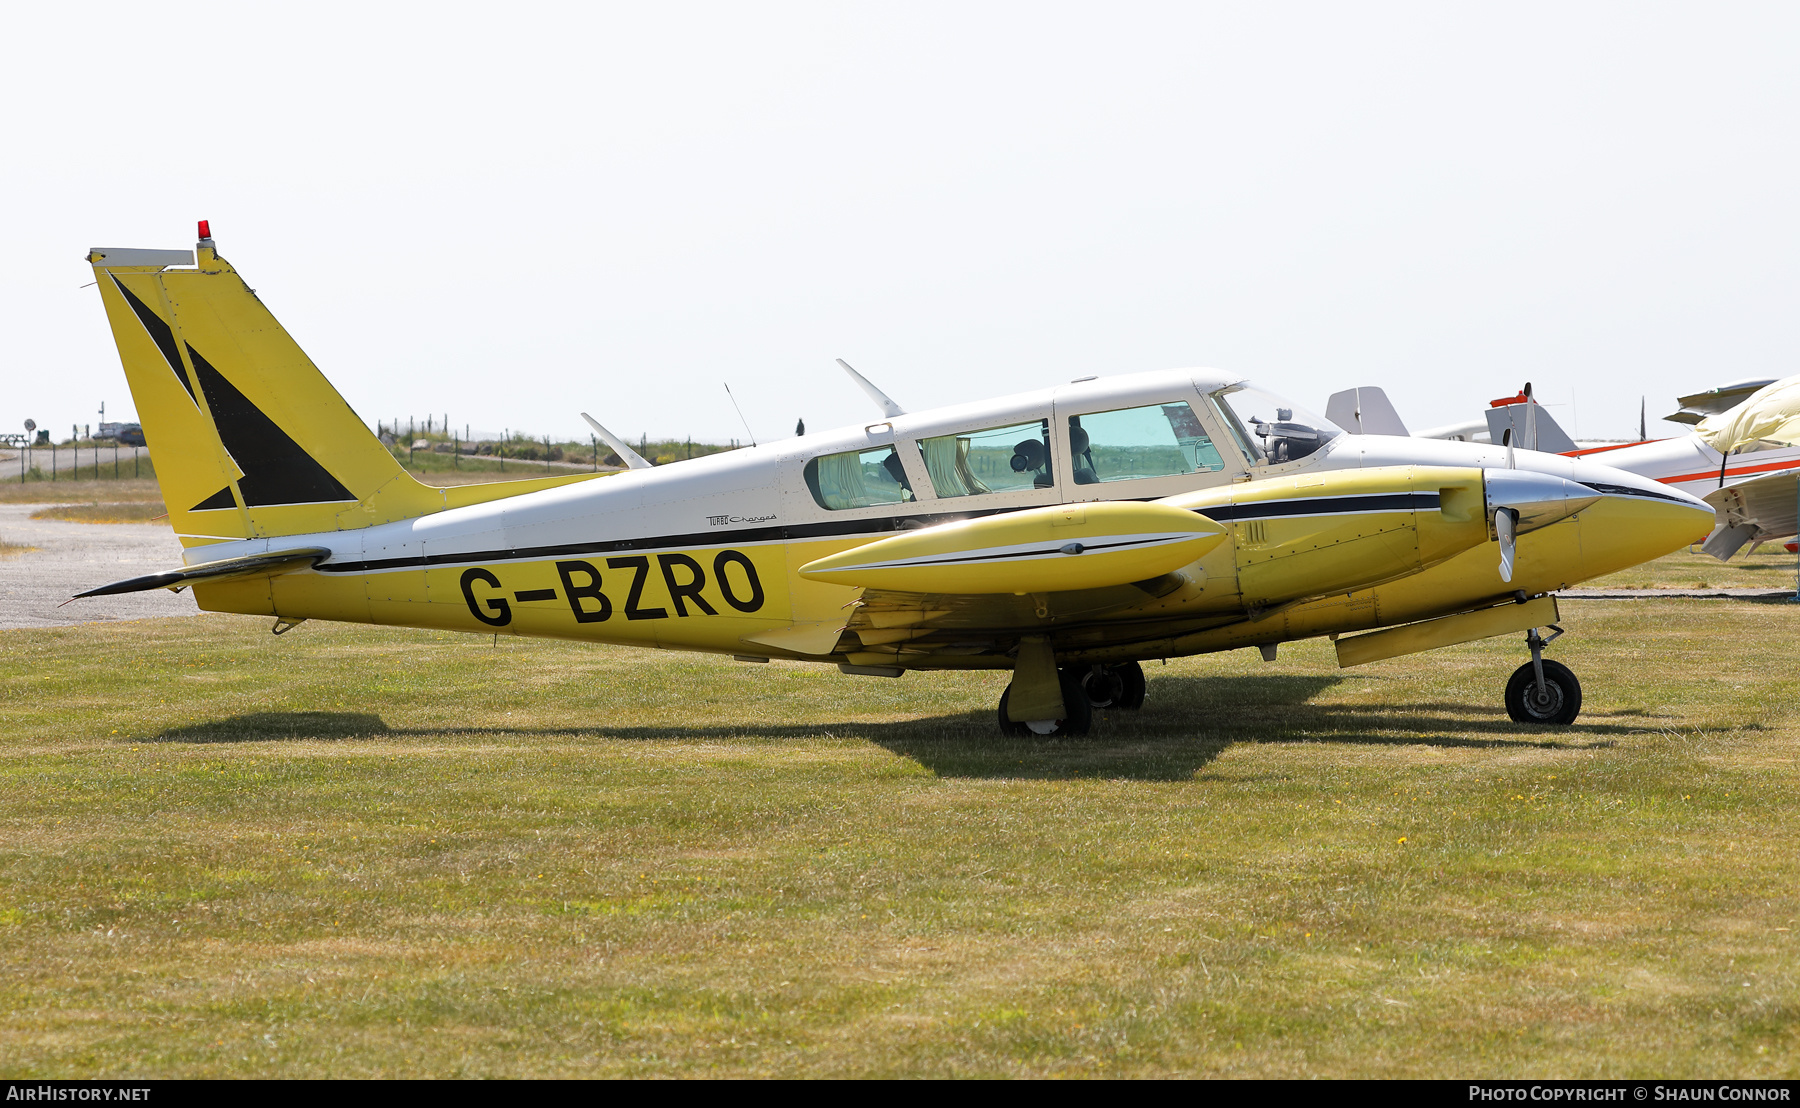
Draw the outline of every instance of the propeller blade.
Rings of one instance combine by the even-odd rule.
[[[1515,464],[1514,449],[1512,444],[1513,430],[1509,427],[1502,433],[1502,440],[1506,450],[1506,468],[1511,469],[1516,468]]]
[[[1504,582],[1511,583],[1514,569],[1516,548],[1516,525],[1518,513],[1514,509],[1502,508],[1495,511],[1494,522],[1500,548],[1500,559],[1499,572]]]

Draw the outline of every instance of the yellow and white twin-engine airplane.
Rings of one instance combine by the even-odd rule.
[[[1139,661],[1257,646],[1271,660],[1279,642],[1329,636],[1344,667],[1509,632],[1526,632],[1531,657],[1508,682],[1504,701],[1516,721],[1569,724],[1579,711],[1581,688],[1567,669],[1543,658],[1541,627],[1560,632],[1554,590],[1680,549],[1712,529],[1713,510],[1683,492],[1585,460],[1450,441],[1342,434],[1331,424],[1215,370],[1177,370],[1081,380],[1045,390],[910,414],[858,378],[883,405],[883,418],[858,426],[626,473],[433,489],[407,475],[218,252],[204,228],[197,252],[96,249],[89,254],[186,565],[82,594],[190,587],[203,610],[274,616],[277,633],[307,618],[564,639],[834,663],[845,673],[897,677],[914,668],[1011,670],[998,721],[1007,733],[1083,733],[1095,708],[1139,708],[1146,690]]]

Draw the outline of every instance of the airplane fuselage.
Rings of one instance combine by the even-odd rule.
[[[1728,458],[1706,443],[1699,434],[1691,433],[1677,437],[1580,451],[1574,456],[1650,478],[1700,499],[1723,485],[1750,478],[1800,467],[1800,447],[1779,447],[1732,455]]]
[[[749,658],[805,658],[861,667],[1005,668],[1021,633],[1053,636],[1058,656],[1077,663],[1174,656],[1401,624],[1561,588],[1632,565],[1706,533],[1711,509],[1652,481],[1585,459],[1517,451],[1515,466],[1600,490],[1597,499],[1574,516],[1519,536],[1515,577],[1502,580],[1488,519],[1477,502],[1451,552],[1421,553],[1417,537],[1446,482],[1480,487],[1482,472],[1506,466],[1504,448],[1439,440],[1339,435],[1295,460],[1269,459],[1220,397],[1236,379],[1204,369],[1119,376],[919,413],[363,528],[202,543],[188,549],[189,564],[298,547],[330,550],[311,571],[196,585],[198,603],[209,610],[721,652]],[[804,577],[802,567],[888,535],[1026,509],[1121,500],[1161,502],[1228,520],[1224,544],[1161,583],[970,598],[898,599]],[[1180,429],[1182,456],[1131,441],[1133,413],[1159,413]],[[1431,489],[1406,494],[1409,466]],[[1043,449],[1013,452],[1013,439],[1036,440]],[[1231,506],[1253,490],[1259,509]],[[1331,579],[1328,596],[1306,582]]]

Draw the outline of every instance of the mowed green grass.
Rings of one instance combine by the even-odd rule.
[[[1506,721],[1499,689],[1524,652],[1514,636],[1339,672],[1324,642],[1151,666],[1147,708],[1100,718],[1090,738],[1056,741],[1000,738],[991,723],[1002,674],[912,674],[900,680],[846,677],[829,668],[310,623],[275,639],[264,620],[219,616],[0,634],[0,1076],[1222,1075],[1227,1076],[1800,1076],[1800,854],[1795,609],[1767,603],[1565,602],[1567,636],[1551,649],[1584,680],[1587,707],[1576,727],[1534,730]]]
[[[1800,578],[1800,557],[1785,551],[1779,542],[1762,546],[1754,555],[1741,552],[1725,563],[1691,548],[1682,549],[1650,562],[1600,578],[1579,583],[1577,588],[1668,588],[1672,589],[1753,588],[1794,591]]]

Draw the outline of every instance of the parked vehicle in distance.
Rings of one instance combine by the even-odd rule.
[[[92,437],[94,441],[113,440],[122,445],[138,447],[148,445],[140,424],[135,422],[101,422]]]

